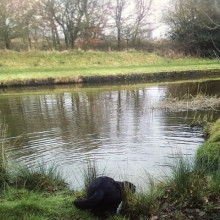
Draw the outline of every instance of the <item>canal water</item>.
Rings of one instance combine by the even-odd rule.
[[[88,161],[95,161],[99,171],[116,179],[126,179],[138,185],[145,179],[147,173],[157,177],[163,176],[168,172],[168,168],[179,154],[193,157],[197,149],[204,141],[201,128],[189,126],[196,116],[202,117],[206,115],[211,120],[215,120],[220,116],[219,111],[179,111],[173,112],[158,108],[161,102],[168,97],[183,97],[186,93],[194,95],[200,93],[211,95],[220,95],[220,80],[207,82],[126,85],[106,86],[64,86],[41,88],[31,88],[0,91],[0,123],[5,123],[8,127],[8,139],[10,143],[6,150],[9,159],[32,167],[39,163],[52,164],[57,163],[66,179],[73,188],[78,188],[82,186],[82,171],[87,165]]]

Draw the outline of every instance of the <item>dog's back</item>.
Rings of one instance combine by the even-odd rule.
[[[92,183],[89,187],[87,193],[87,199],[83,200],[75,200],[74,202],[75,206],[81,209],[92,209],[95,213],[96,211],[101,212],[108,212],[112,213],[112,212],[116,213],[117,208],[120,203],[122,199],[121,192],[120,188],[116,181],[115,182],[112,178],[106,177],[100,177],[93,181]]]
[[[126,182],[117,182],[113,179],[109,177],[100,177],[95,180],[92,183],[89,187],[87,193],[87,198],[84,200],[75,200],[74,202],[75,206],[81,209],[90,209],[96,214],[104,214],[108,215],[112,214],[116,214],[117,210],[118,207],[122,200],[122,191],[126,188],[124,187],[132,188],[132,190],[135,186],[131,183],[124,181]]]

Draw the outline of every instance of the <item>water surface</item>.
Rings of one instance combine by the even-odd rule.
[[[211,95],[220,95],[220,81],[204,83],[192,83],[135,85],[77,88],[68,86],[64,87],[48,87],[41,91],[37,88],[31,90],[1,91],[0,100],[0,122],[5,122],[8,126],[8,137],[12,145],[6,149],[10,159],[33,166],[42,161],[46,164],[55,162],[59,164],[69,183],[75,187],[82,183],[79,173],[81,169],[86,166],[88,160],[96,161],[101,170],[105,169],[105,173],[117,179],[126,178],[138,184],[147,172],[159,177],[180,151],[184,155],[193,156],[198,148],[204,140],[200,128],[191,128],[190,124],[196,115],[211,114],[213,120],[219,116],[219,111],[211,112],[172,112],[156,109],[161,101],[168,96],[181,97],[186,93],[194,94],[201,92]]]

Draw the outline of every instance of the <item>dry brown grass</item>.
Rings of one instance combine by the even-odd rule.
[[[185,95],[181,98],[172,98],[174,97],[166,98],[159,106],[155,106],[152,108],[157,109],[161,109],[171,111],[176,111],[201,110],[217,110],[220,106],[220,97],[214,96],[208,96],[200,93],[195,96],[194,96],[187,94]]]

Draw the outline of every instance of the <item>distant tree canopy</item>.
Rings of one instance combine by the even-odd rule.
[[[123,0],[31,0],[0,0],[0,48],[12,49],[12,45],[16,43],[18,49],[30,49],[32,48],[43,49],[73,49],[76,47],[81,47],[86,48],[104,42],[109,46],[114,38],[117,49],[121,49],[122,41],[129,40],[132,47],[136,47],[137,42],[146,39],[150,34],[149,16],[153,0],[131,0],[127,1]]]
[[[79,48],[85,49],[99,49],[103,50],[112,49],[116,49],[120,50],[125,48],[144,49],[144,48],[151,52],[153,47],[156,48],[155,43],[152,48],[148,41],[151,37],[151,33],[155,26],[152,23],[151,16],[155,6],[153,0],[30,0],[0,0],[0,49],[14,49],[18,50],[37,49],[47,50],[50,49],[59,50]],[[205,56],[218,56],[220,53],[220,0],[171,0],[165,17],[165,21],[170,27],[169,36],[172,41],[176,43],[176,47],[187,54],[195,54]]]
[[[180,44],[185,49],[186,53],[196,53],[200,54],[204,56],[216,56],[220,51],[220,0],[171,0],[172,4],[171,5],[166,16],[166,22],[170,25],[170,29],[169,36],[174,40]]]

